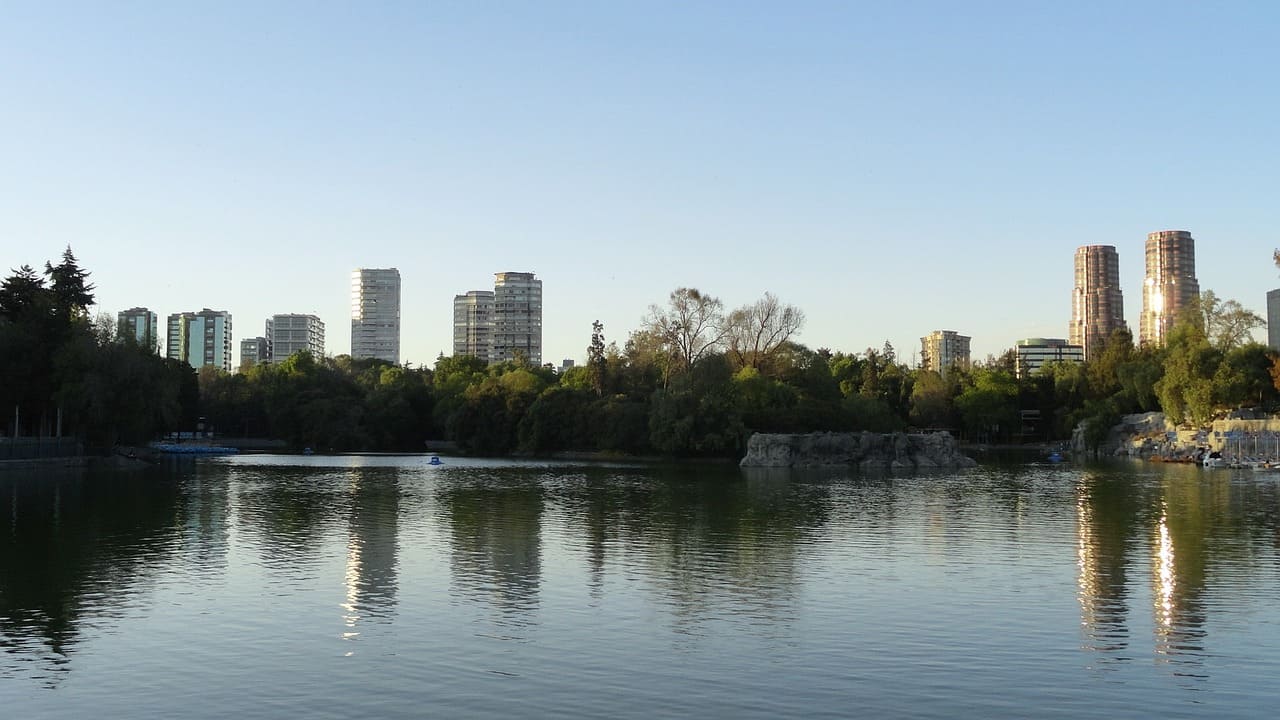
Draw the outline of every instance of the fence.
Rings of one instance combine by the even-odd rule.
[[[7,460],[23,460],[47,458],[70,457],[81,455],[83,451],[82,445],[76,438],[34,437],[0,437],[0,461]]]

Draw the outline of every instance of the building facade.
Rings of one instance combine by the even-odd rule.
[[[542,353],[542,283],[533,273],[511,272],[495,273],[493,324],[491,343],[490,362],[502,362],[522,356],[533,365],[541,365]]]
[[[495,293],[491,291],[470,291],[455,296],[453,307],[453,352],[455,356],[468,355],[489,361],[492,350],[492,337],[494,322]]]
[[[1195,272],[1195,242],[1189,232],[1171,230],[1150,233],[1146,241],[1145,272],[1139,342],[1143,345],[1158,347],[1165,344],[1169,332],[1182,312],[1193,309],[1199,297],[1199,287]]]
[[[1114,331],[1125,327],[1122,291],[1120,286],[1118,253],[1113,245],[1090,245],[1078,248],[1075,254],[1074,281],[1071,322],[1068,335],[1070,344],[1082,347],[1086,358],[1095,357],[1110,336]]]
[[[118,313],[117,338],[123,341],[130,341],[153,352],[159,352],[158,318],[157,314],[144,307],[136,307]]]
[[[266,338],[268,346],[268,358],[272,361],[283,360],[297,352],[305,350],[318,359],[324,357],[325,347],[325,325],[317,316],[308,314],[277,314],[266,321]]]
[[[240,361],[239,368],[243,370],[262,362],[269,362],[271,357],[268,342],[265,337],[256,337],[242,340],[240,344]]]
[[[351,277],[351,356],[356,359],[375,358],[396,364],[400,363],[401,295],[401,278],[397,268],[376,269],[361,268],[353,271]]]
[[[951,366],[967,367],[970,363],[970,337],[961,335],[952,330],[937,330],[921,338],[921,363],[923,369],[941,373]]]
[[[1268,345],[1271,349],[1280,351],[1280,289],[1268,291],[1266,298]]]
[[[1028,338],[1017,341],[1015,348],[1015,376],[1020,379],[1030,377],[1036,373],[1046,364],[1052,362],[1063,362],[1080,363],[1085,360],[1086,350],[1084,346],[1056,338]]]
[[[213,366],[230,373],[232,366],[232,319],[230,313],[206,308],[197,313],[187,312],[168,315],[166,354],[168,358],[185,361],[193,368]]]

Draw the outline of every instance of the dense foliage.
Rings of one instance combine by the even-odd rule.
[[[162,359],[152,350],[127,341],[117,341],[113,322],[91,322],[87,311],[93,302],[93,287],[68,247],[57,266],[47,263],[43,275],[24,264],[0,284],[0,423],[7,435],[76,435],[95,447],[108,447],[116,443],[145,441],[168,429],[193,425],[199,407],[195,373],[184,363]]]
[[[597,321],[590,330],[586,365],[560,373],[518,361],[491,365],[472,357],[439,357],[433,368],[414,368],[344,356],[317,359],[303,352],[278,363],[249,366],[234,374],[203,367],[198,375],[186,366],[114,338],[111,322],[88,322],[92,290],[68,249],[59,267],[48,267],[43,277],[23,266],[0,286],[0,366],[5,380],[0,402],[19,409],[23,431],[48,433],[51,414],[62,409],[65,429],[98,444],[146,439],[163,430],[191,429],[198,413],[222,435],[269,438],[326,451],[422,451],[427,440],[452,440],[466,453],[495,454],[575,451],[727,457],[740,453],[751,432],[886,431],[947,427],[971,442],[1041,441],[1064,438],[1084,419],[1097,434],[1122,413],[1162,409],[1179,422],[1202,424],[1224,408],[1277,405],[1280,370],[1275,354],[1248,340],[1259,320],[1231,301],[1221,302],[1208,293],[1202,306],[1181,320],[1165,348],[1136,348],[1128,331],[1118,331],[1087,364],[1050,364],[1032,377],[1015,379],[1013,353],[940,374],[901,364],[891,344],[853,354],[810,349],[792,340],[804,323],[803,313],[769,295],[754,304],[725,313],[719,299],[687,287],[672,292],[665,307],[655,305],[622,347],[605,341],[604,328]]]

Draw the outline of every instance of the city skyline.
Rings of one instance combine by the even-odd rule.
[[[920,335],[952,326],[971,336],[975,362],[1029,337],[1064,338],[1071,315],[1069,260],[1080,245],[1115,245],[1129,328],[1138,335],[1144,237],[1163,228],[1185,228],[1196,238],[1198,285],[1264,315],[1266,293],[1280,284],[1269,254],[1274,246],[1275,91],[1268,72],[1280,59],[1268,33],[1280,10],[1267,4],[1197,7],[1138,2],[1116,7],[908,4],[869,9],[821,1],[798,8],[749,3],[581,6],[549,2],[536,7],[382,6],[365,13],[229,3],[207,8],[20,6],[0,29],[0,63],[22,70],[0,78],[9,111],[0,116],[0,146],[8,171],[0,180],[0,238],[7,270],[25,263],[38,268],[70,245],[97,287],[98,309],[113,314],[141,305],[161,314],[215,306],[254,325],[281,309],[318,315],[329,327],[327,352],[348,353],[346,274],[353,267],[398,267],[404,279],[402,361],[428,366],[452,348],[451,302],[459,281],[511,266],[530,270],[551,289],[543,307],[543,361],[583,360],[595,319],[618,344],[676,287],[696,287],[734,308],[770,292],[807,313],[799,343],[853,353],[891,341],[904,361],[914,361]],[[1180,52],[1156,53],[1134,39],[1151,35]]]

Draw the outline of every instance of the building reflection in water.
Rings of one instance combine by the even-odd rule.
[[[496,473],[445,482],[437,488],[436,501],[450,531],[452,583],[461,594],[486,602],[500,613],[503,624],[518,626],[533,624],[538,606],[541,571],[541,527],[544,508],[544,491],[538,481],[520,473]]]
[[[227,564],[228,546],[230,535],[230,500],[229,485],[226,475],[222,473],[212,474],[198,464],[193,464],[188,473],[182,477],[182,505],[180,521],[180,528],[183,558],[199,573],[213,575],[223,572]]]
[[[1080,485],[1077,502],[1078,596],[1086,648],[1103,654],[1102,663],[1131,660],[1138,653],[1130,652],[1129,597],[1135,590],[1129,583],[1132,565],[1129,554],[1145,544],[1150,566],[1143,572],[1149,584],[1152,632],[1151,657],[1170,666],[1178,676],[1200,677],[1203,671],[1207,620],[1205,595],[1214,546],[1233,546],[1223,542],[1231,532],[1250,532],[1232,514],[1231,484],[1226,476],[1208,476],[1197,468],[1170,467],[1162,469],[1163,477],[1153,485],[1138,485],[1122,475],[1117,479],[1089,475]]]
[[[1157,660],[1174,664],[1178,675],[1199,676],[1202,671],[1207,619],[1204,598],[1210,559],[1209,547],[1219,532],[1230,525],[1230,521],[1221,524],[1216,521],[1230,514],[1229,484],[1213,482],[1213,476],[1204,480],[1198,476],[1189,480],[1185,478],[1166,479],[1163,483],[1159,517],[1152,531],[1151,571],[1154,648]]]
[[[1123,479],[1099,475],[1086,476],[1077,489],[1076,511],[1078,582],[1077,595],[1081,613],[1081,624],[1088,649],[1104,653],[1103,662],[1111,658],[1128,659],[1118,654],[1127,649],[1130,641],[1127,615],[1129,610],[1128,555],[1138,522],[1138,510],[1131,485]]]
[[[359,637],[361,623],[369,619],[388,620],[393,616],[397,598],[398,526],[401,493],[399,480],[400,468],[356,468],[350,472],[346,487],[349,504],[348,536],[344,577],[345,595],[343,604],[344,639],[353,640]]]

